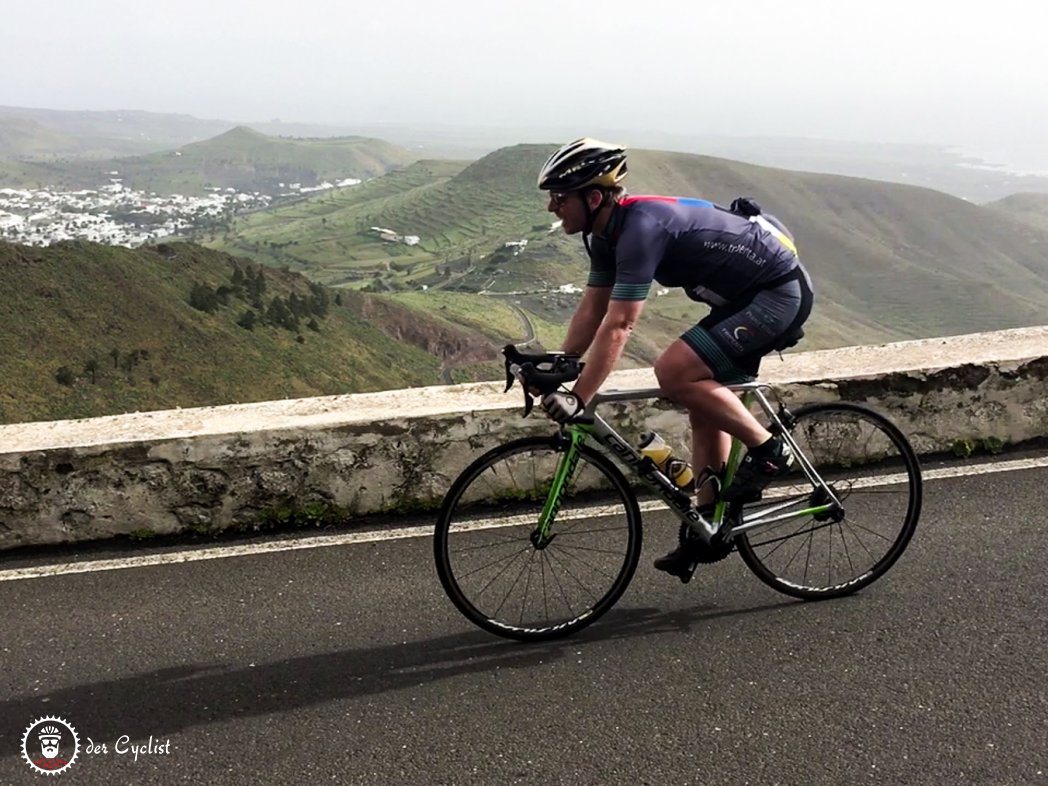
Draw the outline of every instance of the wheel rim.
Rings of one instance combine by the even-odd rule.
[[[631,526],[635,508],[618,473],[603,466],[600,457],[584,450],[572,481],[561,502],[549,540],[541,542],[532,540],[562,449],[547,441],[515,446],[468,470],[448,494],[438,533],[438,558],[446,591],[459,608],[476,623],[497,633],[520,638],[554,635],[582,627],[611,606],[625,588],[635,568],[639,549],[639,521]]]
[[[804,597],[840,595],[855,591],[883,574],[900,556],[913,533],[919,513],[921,495],[919,465],[904,437],[890,422],[861,407],[837,404],[799,411],[791,435],[839,501],[842,508],[819,514],[793,519],[745,534],[739,540],[740,552],[757,575],[777,589]],[[787,477],[766,490],[762,503],[746,508],[747,516],[793,499],[795,511],[827,503],[826,492],[814,489],[797,465]]]

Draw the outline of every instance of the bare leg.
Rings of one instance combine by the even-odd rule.
[[[671,400],[687,408],[693,434],[693,467],[696,474],[708,465],[716,469],[726,461],[730,445],[730,436],[738,437],[747,447],[755,447],[772,436],[742,403],[738,396],[713,379],[713,371],[679,338],[657,359],[654,369],[659,385]],[[711,490],[704,490],[697,502],[701,504],[714,501]]]
[[[726,462],[730,448],[730,435],[709,424],[703,416],[690,413],[690,420],[692,431],[692,465],[697,479],[704,468],[709,467],[716,471]],[[696,493],[696,505],[705,505],[715,502],[715,487],[711,484],[706,484]]]

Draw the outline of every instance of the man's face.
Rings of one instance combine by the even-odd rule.
[[[565,233],[569,235],[580,232],[585,228],[586,216],[583,193],[579,191],[559,192],[550,190],[547,210],[557,216],[562,222],[562,227]]]
[[[41,747],[42,753],[45,758],[54,758],[58,755],[59,749],[59,739],[51,737],[41,738]]]

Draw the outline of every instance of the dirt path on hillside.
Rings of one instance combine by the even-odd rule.
[[[514,303],[505,301],[508,306],[517,314],[524,328],[524,338],[511,342],[522,348],[532,345],[537,340],[534,326],[526,312]],[[447,385],[455,384],[452,378],[452,372],[455,368],[469,364],[476,361],[464,361],[460,362],[446,361],[440,368],[441,381]]]

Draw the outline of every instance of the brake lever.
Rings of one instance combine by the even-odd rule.
[[[512,387],[514,381],[519,380],[523,389],[524,403],[524,411],[522,417],[527,417],[533,409],[534,405],[534,400],[524,381],[521,377],[527,376],[523,373],[526,367],[531,367],[531,364],[526,364],[522,366],[512,363],[506,363],[506,373],[507,377],[505,391],[503,392],[508,392]]]
[[[561,353],[552,360],[548,369],[537,368],[533,357],[526,356],[513,345],[508,345],[502,350],[506,360],[506,386],[504,392],[508,392],[512,387],[514,380],[519,380],[523,389],[524,401],[523,417],[528,417],[534,408],[534,396],[528,382],[533,373],[543,378],[534,383],[539,395],[544,395],[558,389],[561,384],[576,379],[586,364],[578,360],[578,356]],[[564,370],[564,363],[574,363],[574,370]],[[542,364],[546,363],[546,355],[542,357]]]
[[[534,405],[534,399],[526,389],[524,391],[524,400],[525,398],[524,411],[522,417],[527,418],[530,414],[533,409]]]
[[[534,406],[534,398],[526,383],[528,376],[527,371],[535,369],[532,363],[527,363],[520,366],[516,366],[516,372],[519,376],[524,397],[524,411],[522,417],[528,417],[532,411]]]

